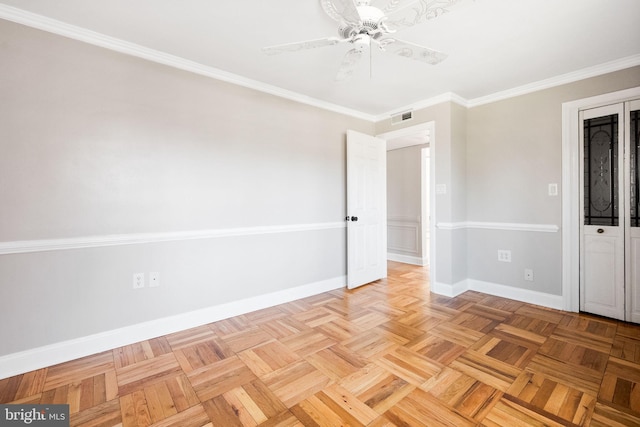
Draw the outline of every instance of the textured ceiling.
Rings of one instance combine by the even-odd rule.
[[[62,33],[56,27],[89,30],[109,38],[121,40],[196,63],[204,68],[236,77],[252,86],[306,98],[314,102],[336,106],[374,117],[400,111],[408,106],[451,93],[470,101],[567,75],[585,75],[640,64],[640,0],[461,0],[444,15],[398,32],[396,37],[448,53],[448,58],[437,66],[381,53],[374,49],[358,64],[353,80],[337,83],[334,79],[343,56],[351,46],[347,43],[315,49],[269,56],[260,51],[265,46],[337,35],[337,23],[325,14],[318,0],[240,0],[232,1],[184,0],[0,0],[0,17]],[[392,0],[374,0],[380,5]]]

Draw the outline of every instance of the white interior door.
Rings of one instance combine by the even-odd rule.
[[[384,140],[350,130],[347,134],[347,286],[351,289],[387,276],[386,247],[386,144]]]
[[[582,149],[582,193],[580,198],[582,202],[581,245],[580,310],[586,312],[623,320],[625,316],[625,285],[624,194],[624,148],[621,124],[623,117],[623,108],[621,104],[581,111]]]

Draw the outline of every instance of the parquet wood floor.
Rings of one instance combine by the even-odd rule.
[[[0,403],[69,403],[72,425],[93,426],[432,426],[640,426],[640,326],[588,315],[562,312],[471,291],[452,299],[429,293],[428,272],[425,268],[390,262],[388,278],[354,290],[338,290],[53,366],[0,381]]]

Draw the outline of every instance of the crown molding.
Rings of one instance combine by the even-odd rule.
[[[394,115],[411,110],[415,111],[433,106],[439,104],[447,102],[454,102],[464,107],[468,107],[468,101],[462,97],[452,92],[447,92],[415,103],[409,104],[399,108],[394,108],[394,109],[378,115],[373,118],[374,123],[390,119]]]
[[[479,106],[502,100],[519,96],[566,84],[573,83],[582,80],[640,65],[640,54],[626,57],[576,71],[564,74],[547,79],[520,86],[485,96],[471,99],[467,103],[468,108]]]
[[[467,99],[455,93],[451,92],[446,93],[395,109],[389,112],[375,116],[374,120],[377,122],[389,119],[392,115],[409,110],[418,110],[442,103],[447,102],[453,102],[467,108],[471,108],[519,96],[567,84],[621,70],[637,66],[640,66],[640,55],[633,55],[627,57],[590,67],[580,70],[531,83],[477,98]]]
[[[90,44],[179,69],[262,92],[315,107],[334,112],[373,122],[376,116],[324,101],[255,80],[250,79],[193,61],[113,37],[109,36],[14,7],[0,4],[0,18],[17,23]]]
[[[476,98],[467,99],[453,92],[445,93],[391,110],[385,113],[374,115],[324,101],[255,80],[250,79],[193,61],[109,36],[11,6],[0,4],[0,18],[118,52],[233,84],[322,109],[375,123],[389,119],[391,115],[409,110],[419,110],[446,102],[452,102],[467,108],[471,108],[503,100],[605,74],[640,65],[640,55],[634,55],[591,67]]]
[[[413,104],[413,109],[420,109],[429,107],[438,104],[445,102],[452,102],[464,107],[468,107],[468,101],[464,98],[453,92],[448,92]]]

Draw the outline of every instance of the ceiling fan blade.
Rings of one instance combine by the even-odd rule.
[[[324,38],[278,45],[267,47],[262,48],[263,52],[269,55],[279,54],[285,52],[294,52],[307,49],[311,49],[328,46],[334,45],[340,43],[341,39],[334,37],[327,37],[329,38]]]
[[[320,0],[323,10],[333,19],[339,22],[345,22],[352,25],[358,25],[361,20],[361,18],[357,10],[354,0]]]
[[[353,76],[356,66],[361,59],[363,55],[363,50],[354,48],[348,51],[344,56],[337,74],[335,78],[336,81],[344,81],[349,79]]]
[[[384,52],[423,62],[433,65],[437,64],[446,59],[448,55],[444,53],[422,46],[408,42],[396,39],[383,39],[378,41],[381,49]]]
[[[383,9],[388,15],[387,25],[393,29],[400,29],[410,27],[438,17],[448,12],[450,7],[461,2],[463,0],[391,0],[387,6],[392,10]]]

